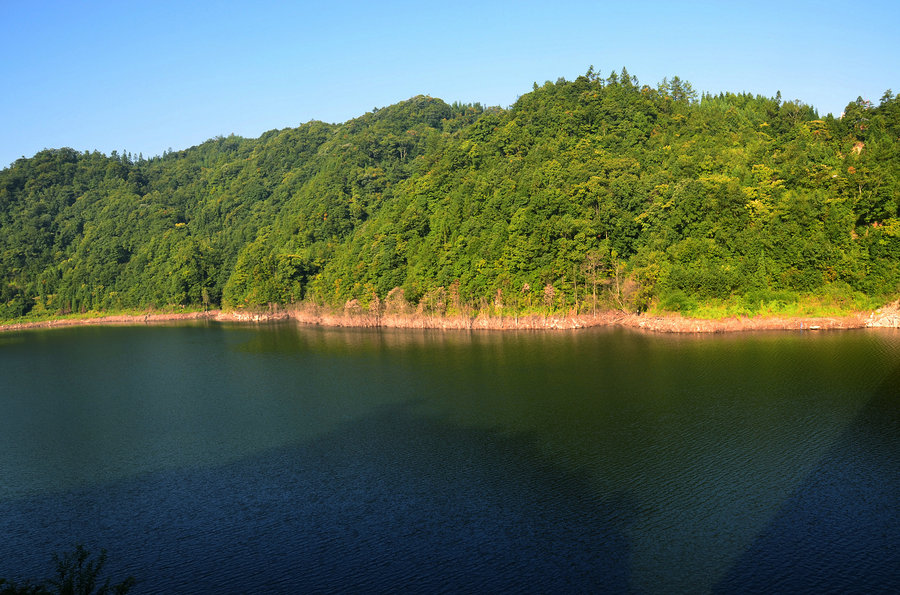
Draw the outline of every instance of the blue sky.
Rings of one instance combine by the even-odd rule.
[[[604,75],[624,66],[643,83],[655,85],[664,77],[680,76],[701,92],[742,91],[801,100],[824,113],[839,114],[847,103],[860,95],[877,103],[886,88],[900,93],[900,7],[895,0],[794,2],[667,2],[634,0],[630,2],[387,2],[320,1],[316,2],[200,2],[0,1],[0,167],[45,148],[71,147],[78,150],[123,151],[149,156],[193,146],[219,134],[255,137],[267,130],[294,126],[313,119],[337,123],[421,93],[447,100],[508,106],[537,83],[564,77],[572,80],[592,65]]]

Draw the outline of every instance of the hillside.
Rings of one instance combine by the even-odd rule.
[[[890,301],[900,288],[900,98],[887,91],[877,106],[860,99],[849,103],[842,118],[822,117],[804,103],[742,94],[698,95],[677,77],[650,88],[623,70],[603,78],[591,71],[575,80],[537,85],[508,109],[452,104],[422,95],[337,125],[314,122],[248,139],[230,136],[151,159],[47,149],[0,172],[0,319],[179,305],[248,308],[305,301],[327,306],[369,309],[393,300],[427,313],[578,311],[612,308],[641,311],[649,308],[693,312],[715,303],[749,314],[811,298],[844,307]]]

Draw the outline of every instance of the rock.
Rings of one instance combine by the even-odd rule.
[[[866,322],[866,327],[873,328],[900,328],[900,299],[877,310],[870,315]]]

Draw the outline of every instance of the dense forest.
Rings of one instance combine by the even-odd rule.
[[[62,149],[45,150],[0,172],[0,319],[170,306],[252,308],[306,301],[329,307],[366,309],[393,303],[427,313],[587,311],[598,308],[657,309],[691,312],[705,303],[730,304],[748,313],[811,296],[847,304],[893,300],[900,287],[900,96],[887,91],[877,105],[860,98],[848,104],[843,115],[822,117],[803,102],[732,93],[700,96],[677,76],[652,88],[623,70],[602,77],[592,69],[576,79],[537,84],[506,110],[419,96],[339,124],[312,122],[249,139],[231,136],[153,158]]]

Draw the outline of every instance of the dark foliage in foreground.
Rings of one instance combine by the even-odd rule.
[[[79,544],[73,552],[66,552],[62,556],[54,555],[56,571],[55,577],[36,584],[28,582],[20,584],[13,583],[0,578],[0,595],[125,595],[135,585],[135,579],[130,577],[119,583],[110,586],[110,578],[100,584],[101,573],[106,561],[106,552],[102,550],[100,555],[92,559],[90,552]]]

